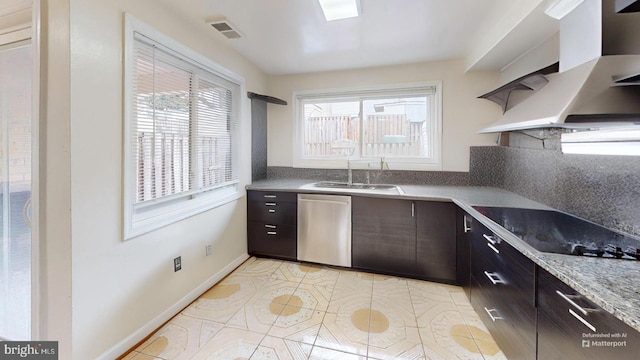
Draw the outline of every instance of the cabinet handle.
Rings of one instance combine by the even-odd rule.
[[[491,248],[495,253],[499,254],[500,252],[499,250],[490,243],[487,243],[487,246]]]
[[[275,195],[264,195],[264,198],[277,198],[277,196]]]
[[[576,298],[580,297],[578,296],[580,295],[567,295],[556,289],[556,293],[571,305],[581,312],[584,315],[588,315],[589,312],[591,312],[595,311],[595,309],[589,308],[583,308],[571,299]]]
[[[497,320],[501,320],[503,319],[499,314],[497,310],[498,309],[489,309],[486,307],[484,307],[485,310],[493,322],[494,322]],[[498,316],[495,316],[491,313],[494,312],[498,313]]]
[[[415,204],[413,201],[411,204],[411,217],[415,217]]]
[[[268,230],[267,235],[277,235],[277,232],[275,231],[269,231]]]
[[[270,213],[274,213],[277,211],[274,209],[268,209],[268,212]]]
[[[265,228],[274,229],[276,229],[276,225],[273,225],[265,224]]]
[[[277,204],[273,202],[267,202],[266,201],[265,206],[276,206]]]
[[[468,215],[464,215],[463,217],[463,221],[464,233],[467,233],[471,231],[471,227],[469,225],[468,227],[469,220],[467,216]]]
[[[568,309],[569,313],[586,326],[591,330],[594,332],[596,332],[596,328],[591,324],[571,309]]]
[[[505,284],[506,282],[503,280],[501,278],[498,273],[490,273],[486,271],[484,271],[485,276],[491,281],[493,285],[501,284]]]
[[[493,238],[494,237],[486,234],[483,234],[483,236],[487,241],[493,245],[494,245],[498,242]]]

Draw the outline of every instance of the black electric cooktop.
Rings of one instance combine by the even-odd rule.
[[[551,253],[619,259],[640,260],[640,239],[632,236],[623,234],[569,214],[558,211],[514,208],[473,206],[476,210],[518,237],[538,251]]]

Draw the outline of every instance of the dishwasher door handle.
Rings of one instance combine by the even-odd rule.
[[[318,203],[333,204],[340,205],[344,205],[349,203],[347,202],[332,200],[322,200],[308,199],[302,198],[298,200],[303,202]]]

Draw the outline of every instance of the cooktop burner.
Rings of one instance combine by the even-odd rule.
[[[640,260],[640,239],[620,233],[572,215],[557,211],[515,208],[489,207],[475,206],[474,208],[482,214],[503,227],[539,251],[544,252],[573,255],[634,260]]]

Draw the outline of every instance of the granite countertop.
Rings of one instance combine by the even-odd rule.
[[[633,328],[640,331],[640,281],[640,262],[636,261],[585,257],[539,252],[508,231],[475,210],[472,206],[496,206],[551,210],[550,207],[505,190],[489,187],[410,185],[400,185],[405,194],[394,195],[353,193],[353,195],[382,197],[412,200],[452,201],[538,265],[584,295],[584,296]],[[246,186],[250,190],[263,190],[314,193],[327,193],[327,190],[317,189],[311,190],[305,186],[316,181],[307,179],[276,179],[258,181]],[[337,193],[349,193],[342,190]]]

